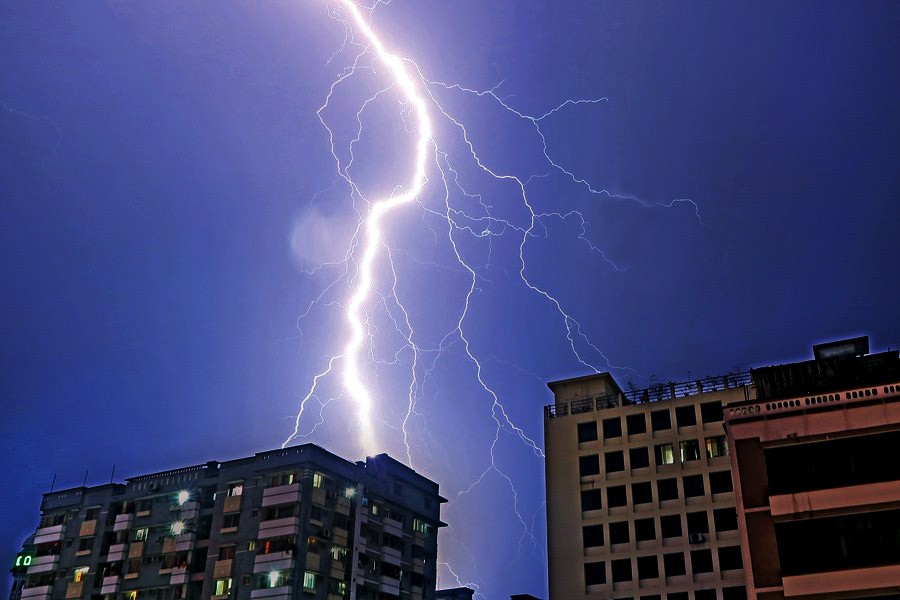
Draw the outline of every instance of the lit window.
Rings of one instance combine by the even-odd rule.
[[[324,476],[319,473],[314,473],[313,478],[313,488],[322,488],[324,481]]]
[[[257,546],[257,542],[255,540],[253,541],[248,542],[247,549],[249,551],[255,551]]]
[[[146,541],[148,536],[149,530],[148,528],[139,528],[134,531],[133,541],[138,542],[142,541]]]
[[[229,497],[234,496],[238,496],[242,495],[243,489],[243,482],[239,482],[237,483],[233,483],[229,484],[228,489],[228,493],[227,493]]]
[[[706,444],[707,454],[709,458],[713,458],[728,455],[728,450],[727,441],[725,436],[718,436],[706,438]]]
[[[286,580],[284,572],[280,571],[271,571],[266,574],[265,580],[265,587],[272,588],[279,587],[285,584]]]
[[[307,571],[304,574],[303,585],[304,589],[308,589],[312,590],[316,589],[317,579],[317,574]]]
[[[413,530],[417,532],[421,533],[427,536],[429,532],[429,525],[420,519],[414,518],[413,521]]]
[[[215,581],[215,595],[218,596],[225,595],[229,594],[232,586],[232,578],[223,578]]]
[[[688,462],[698,460],[700,459],[700,449],[698,440],[688,440],[680,442],[680,450],[681,462]]]
[[[176,536],[181,535],[185,532],[185,523],[182,521],[177,521],[171,524],[170,530],[172,534]]]
[[[655,445],[655,456],[657,465],[663,465],[674,464],[674,449],[672,443],[668,444]]]
[[[330,552],[333,560],[338,561],[343,561],[348,553],[348,549],[344,547],[336,545],[333,545]]]
[[[83,567],[75,568],[74,572],[73,581],[76,583],[83,581],[84,577],[88,574],[89,570],[88,565]]]
[[[182,490],[177,493],[177,501],[178,505],[183,505],[190,500],[190,492],[186,490]]]
[[[135,591],[126,591],[124,595],[124,599],[127,600],[137,600],[137,592]]]

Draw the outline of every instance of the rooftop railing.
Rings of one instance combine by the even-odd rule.
[[[679,398],[728,389],[747,388],[752,382],[750,372],[738,372],[724,375],[703,378],[684,382],[658,383],[643,389],[632,389],[619,393],[569,401],[545,406],[545,418],[555,418],[572,414],[578,414],[617,407],[672,400]]]

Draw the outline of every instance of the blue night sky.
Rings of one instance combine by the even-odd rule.
[[[340,262],[364,204],[338,176],[327,133],[316,114],[335,78],[353,62],[353,45],[340,51],[346,30],[322,2],[50,2],[17,0],[0,4],[0,400],[0,440],[8,463],[0,495],[0,556],[12,557],[37,522],[39,501],[55,474],[58,488],[107,482],[114,464],[117,478],[276,448],[287,438],[312,379],[344,345],[348,269]],[[373,25],[392,51],[416,61],[427,80],[487,90],[520,113],[539,116],[570,99],[607,99],[565,107],[540,122],[549,155],[576,178],[625,198],[593,193],[547,162],[534,124],[505,110],[496,100],[433,83],[429,88],[444,109],[465,126],[480,159],[498,172],[528,180],[528,198],[541,217],[525,244],[526,279],[554,296],[570,317],[575,349],[585,362],[638,386],[805,358],[817,341],[868,333],[876,351],[900,344],[897,231],[900,221],[900,4],[893,2],[583,2],[394,0],[377,8]],[[392,294],[391,271],[384,257],[376,263],[376,300],[368,308],[372,341],[365,377],[374,396],[380,449],[406,461],[401,425],[407,410],[413,356],[406,335],[421,349],[407,438],[414,467],[439,482],[446,497],[439,586],[456,585],[450,568],[492,600],[520,592],[545,595],[543,462],[508,425],[500,429],[491,470],[492,404],[457,331],[471,278],[449,243],[441,174],[432,161],[425,193],[385,227],[397,276],[396,295],[409,313],[411,336]],[[486,385],[496,392],[512,421],[540,446],[547,381],[587,373],[566,338],[566,321],[550,301],[527,288],[519,273],[519,246],[530,216],[515,185],[480,171],[452,122],[435,113],[435,135],[455,212],[453,234],[462,258],[477,274],[463,329]],[[414,123],[396,93],[388,90],[365,108],[351,171],[365,197],[377,198],[408,180]],[[305,438],[349,458],[360,458],[353,411],[333,375],[309,402],[299,427]],[[341,85],[322,116],[334,133],[336,155],[346,166],[361,104],[388,84],[384,68],[374,62]]]

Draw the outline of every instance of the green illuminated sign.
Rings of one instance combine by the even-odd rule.
[[[13,568],[14,571],[18,570],[20,571],[25,569],[32,564],[33,556],[28,554],[17,554],[15,562]]]

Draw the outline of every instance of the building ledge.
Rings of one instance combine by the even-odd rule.
[[[789,597],[805,595],[859,591],[895,590],[900,584],[900,565],[885,566],[844,570],[783,577],[784,597]]]
[[[828,511],[837,511],[846,508],[887,504],[900,504],[900,480],[869,484],[770,496],[769,503],[773,517]]]

